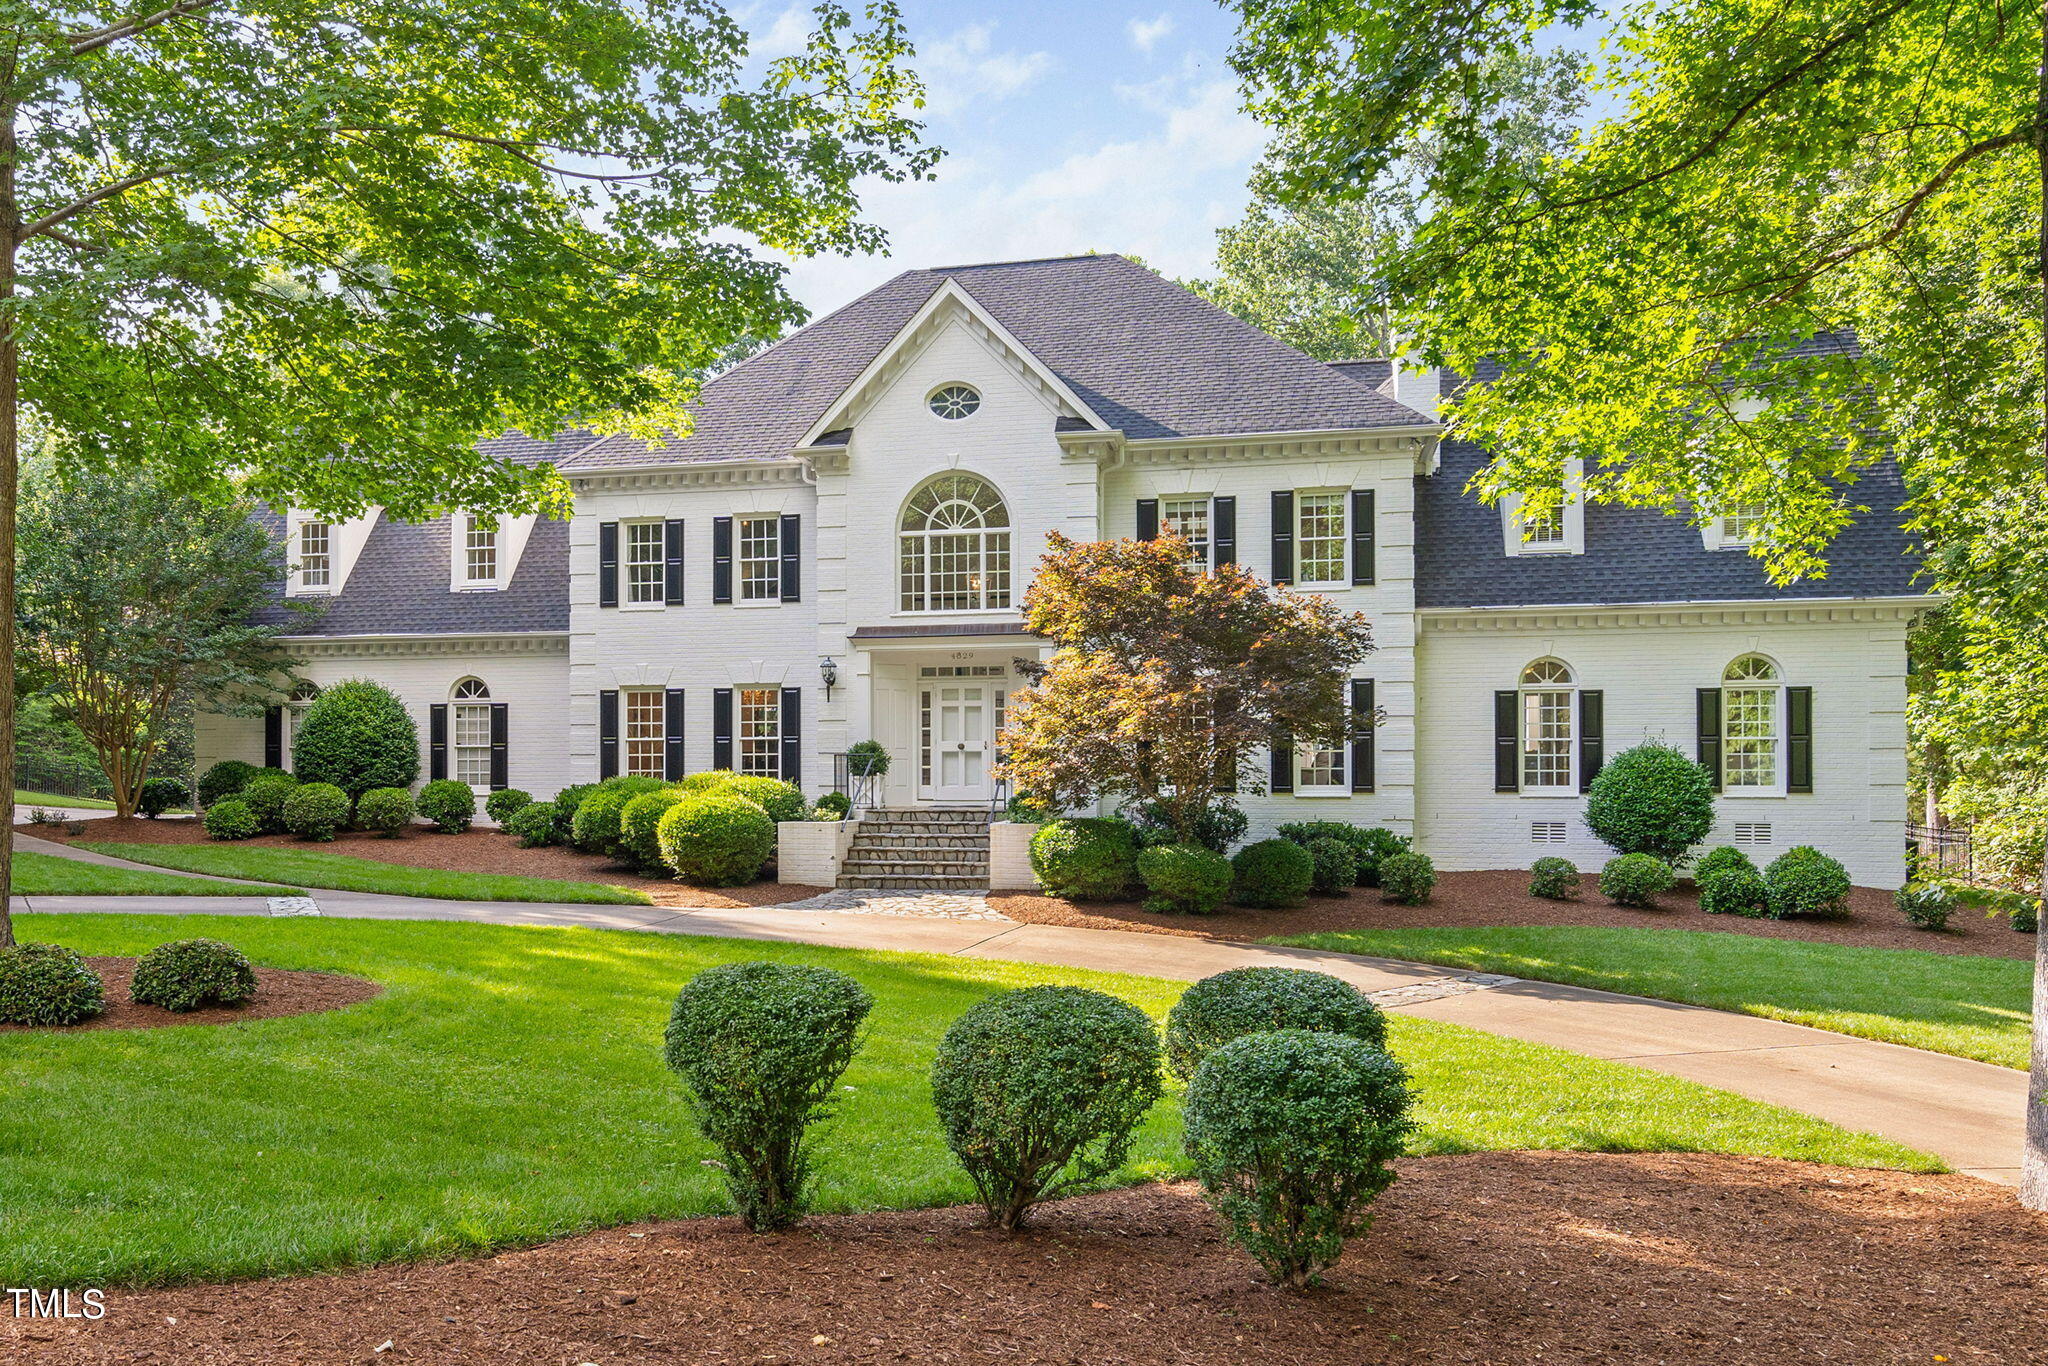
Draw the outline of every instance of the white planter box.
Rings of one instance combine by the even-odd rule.
[[[1041,827],[1034,824],[1007,822],[994,822],[989,826],[990,848],[990,886],[992,891],[1037,891],[1039,886],[1031,864],[1029,851],[1031,839]]]
[[[835,887],[841,867],[851,845],[857,821],[790,821],[778,823],[777,878],[781,883],[828,887]]]

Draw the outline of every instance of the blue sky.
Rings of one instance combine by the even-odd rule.
[[[864,198],[870,218],[890,232],[888,257],[823,258],[793,263],[791,289],[815,313],[829,310],[905,268],[1103,251],[1136,254],[1171,276],[1204,273],[1212,266],[1215,229],[1236,220],[1247,202],[1246,179],[1265,141],[1261,127],[1239,110],[1239,92],[1224,59],[1233,32],[1229,16],[1215,3],[1017,3],[1001,0],[970,6],[905,0],[906,19],[919,51],[914,66],[928,86],[927,137],[948,151],[932,183],[872,186]],[[760,55],[795,48],[809,23],[806,6],[766,0],[740,12]]]

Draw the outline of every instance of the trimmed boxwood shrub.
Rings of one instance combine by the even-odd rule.
[[[1101,992],[1066,986],[1034,986],[989,997],[968,1010],[945,1033],[932,1068],[933,1100],[950,1147],[974,1183],[992,1225],[1008,1233],[1021,1227],[1033,1205],[1119,1169],[1128,1153],[1134,1130],[1161,1093],[1159,1037],[1149,1017],[1134,1006]]]
[[[379,832],[388,838],[396,838],[411,826],[418,811],[411,791],[404,787],[372,788],[360,797],[356,806],[356,822],[360,828]]]
[[[1618,855],[1603,866],[1599,884],[1601,892],[1616,904],[1639,908],[1650,908],[1658,894],[1670,889],[1676,880],[1671,865],[1645,852]]]
[[[1369,1205],[1397,1176],[1390,1163],[1401,1154],[1414,1127],[1407,1116],[1412,1099],[1402,1068],[1383,1051],[1351,1036],[1292,1029],[1246,1035],[1219,1048],[1201,1065],[1189,1089],[1185,1110],[1185,1144],[1206,1195],[1228,1227],[1230,1240],[1244,1249],[1275,1282],[1297,1289],[1312,1285],[1342,1253],[1344,1240],[1370,1229]]]
[[[1756,865],[1747,853],[1733,845],[1722,845],[1711,849],[1696,862],[1693,869],[1693,875],[1696,882],[1702,881],[1710,874],[1732,868],[1758,872]]]
[[[367,679],[344,680],[326,689],[308,705],[295,730],[292,752],[293,769],[303,782],[329,782],[353,797],[376,787],[409,787],[419,777],[419,743],[416,728],[403,703],[385,687]]]
[[[485,799],[484,810],[492,821],[502,826],[518,811],[533,802],[531,794],[521,789],[507,788],[491,792]]]
[[[1191,842],[1225,855],[1242,840],[1248,827],[1248,816],[1231,802],[1220,801],[1204,809],[1195,819],[1191,833]],[[1166,803],[1157,800],[1135,804],[1122,813],[1133,823],[1141,847],[1182,843],[1171,823]]]
[[[1405,849],[1383,858],[1378,869],[1382,900],[1398,904],[1417,905],[1426,903],[1432,894],[1436,877],[1433,862],[1427,855]]]
[[[246,803],[237,797],[222,799],[206,810],[202,823],[207,835],[216,840],[243,840],[252,838],[261,833],[259,822]]]
[[[794,784],[768,777],[743,775],[730,778],[721,788],[757,802],[774,822],[804,820],[808,809],[805,797]]]
[[[1713,870],[1696,874],[1695,881],[1700,909],[1707,914],[1732,914],[1752,918],[1763,918],[1769,915],[1768,891],[1761,873],[1751,864],[1726,864]]]
[[[663,863],[659,839],[660,818],[684,795],[678,788],[665,788],[632,796],[620,813],[620,829],[617,844],[621,856],[645,869],[660,869]]]
[[[41,1026],[58,1026],[74,1024],[102,1013],[106,992],[99,976],[77,952],[65,946],[45,943],[22,943],[0,948],[0,1023]]]
[[[1781,919],[1794,916],[1839,917],[1847,914],[1850,880],[1842,863],[1810,846],[1797,846],[1781,854],[1763,873],[1771,918]]]
[[[182,804],[187,798],[186,785],[179,780],[165,777],[146,779],[137,796],[136,811],[144,817],[153,819]]]
[[[298,778],[286,774],[264,774],[251,779],[238,796],[257,820],[261,834],[281,833],[285,830],[284,809],[289,797],[301,784]]]
[[[282,815],[284,827],[291,833],[308,840],[319,842],[331,841],[348,820],[350,800],[340,788],[324,783],[307,783],[294,788],[286,798]]]
[[[735,793],[717,790],[683,794],[658,820],[657,840],[662,862],[685,881],[702,886],[739,885],[755,881],[776,844],[777,828],[758,804]]]
[[[1286,824],[1279,827],[1276,832],[1280,837],[1305,846],[1320,838],[1336,838],[1350,846],[1357,860],[1356,886],[1379,886],[1379,867],[1385,857],[1408,850],[1409,840],[1381,827],[1362,828],[1345,822],[1319,820]]]
[[[587,853],[609,855],[616,851],[621,829],[621,819],[626,805],[641,793],[623,787],[602,784],[583,798],[572,821],[572,836],[575,847]]]
[[[827,820],[843,820],[848,818],[851,811],[851,798],[843,793],[833,792],[822,795],[816,805],[817,818]]]
[[[1207,914],[1217,909],[1228,896],[1234,878],[1231,862],[1220,853],[1199,844],[1163,844],[1141,850],[1136,859],[1136,870],[1149,894],[1144,901],[1144,909],[1158,913]]]
[[[1577,895],[1581,882],[1580,872],[1571,861],[1561,857],[1549,856],[1537,859],[1531,869],[1530,893],[1536,897],[1555,900],[1571,899]]]
[[[201,808],[208,808],[218,801],[239,794],[248,781],[261,771],[258,766],[239,760],[221,760],[208,767],[197,782],[197,799]]]
[[[452,779],[439,779],[427,783],[420,790],[417,801],[418,811],[441,833],[460,833],[469,829],[473,823],[477,806],[475,793],[469,785]]]
[[[847,761],[850,774],[854,776],[884,776],[890,769],[890,754],[878,741],[867,739],[855,743],[847,749]]]
[[[555,815],[555,829],[553,843],[567,846],[572,842],[574,817],[583,800],[600,785],[582,784],[561,788],[552,803]]]
[[[1910,925],[1918,929],[1938,932],[1946,929],[1958,903],[1954,892],[1946,886],[1935,883],[1908,884],[1894,892],[1894,904]]]
[[[811,1170],[804,1140],[810,1127],[829,1115],[836,1085],[861,1044],[861,1026],[873,1007],[873,997],[851,977],[831,969],[760,962],[718,965],[696,974],[678,993],[665,1034],[664,1060],[679,1076],[701,1133],[720,1152],[728,1193],[744,1225],[756,1232],[780,1230],[794,1224],[806,1207]]]
[[[1234,882],[1233,899],[1238,905],[1256,908],[1293,908],[1304,904],[1314,876],[1314,862],[1308,851],[1288,840],[1274,838],[1256,842],[1241,850],[1233,859]]]
[[[686,792],[694,793],[708,791],[722,787],[728,782],[739,775],[731,769],[715,769],[703,771],[689,775],[680,780],[679,786]]]
[[[507,833],[515,837],[521,847],[529,848],[550,846],[557,843],[557,814],[553,802],[535,802],[515,812],[504,827]]]
[[[229,944],[207,937],[165,943],[147,952],[137,963],[129,992],[133,1001],[182,1013],[213,1005],[238,1006],[254,996],[258,987],[255,971],[246,956]]]
[[[1116,818],[1078,817],[1054,820],[1038,828],[1030,843],[1031,864],[1041,885],[1052,895],[1080,900],[1107,900],[1122,897],[1137,878],[1137,838],[1130,823]]]
[[[1318,838],[1305,845],[1313,864],[1312,889],[1325,896],[1339,894],[1355,886],[1358,862],[1354,847],[1348,842],[1332,838]]]
[[[1185,991],[1169,1014],[1165,1032],[1165,1052],[1174,1075],[1189,1082],[1208,1055],[1225,1044],[1244,1035],[1282,1029],[1302,1029],[1346,1035],[1376,1048],[1386,1047],[1385,1014],[1359,989],[1330,975],[1306,969],[1260,966],[1226,970],[1197,982]]]
[[[1056,813],[1044,803],[1028,794],[1020,793],[1011,796],[1005,805],[1004,818],[1008,823],[1042,825],[1055,818]]]
[[[1584,820],[1593,834],[1621,854],[1646,853],[1673,867],[1683,864],[1689,850],[1708,835],[1714,822],[1712,782],[1707,769],[1668,744],[1654,741],[1637,745],[1609,759],[1589,785]]]

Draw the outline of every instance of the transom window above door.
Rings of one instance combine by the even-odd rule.
[[[949,384],[933,392],[927,400],[930,411],[943,419],[954,420],[964,419],[977,411],[981,402],[981,397],[976,389],[964,384]]]
[[[953,612],[1010,607],[1010,521],[1004,501],[990,484],[972,475],[955,473],[938,476],[913,495],[902,514],[900,537],[900,607],[904,612]]]

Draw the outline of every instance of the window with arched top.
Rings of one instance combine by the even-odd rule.
[[[949,473],[927,482],[907,503],[900,524],[900,603],[905,612],[948,612],[1010,607],[1010,521],[1004,500],[989,483],[971,474]]]
[[[456,684],[451,695],[455,701],[488,699],[490,695],[488,687],[480,679],[466,678]]]
[[[1523,791],[1575,791],[1575,704],[1576,682],[1570,667],[1556,659],[1540,659],[1526,666],[1519,679],[1520,710],[1519,753],[1521,787]]]
[[[492,781],[492,713],[489,687],[482,681],[473,677],[460,680],[451,691],[449,738],[452,762],[452,777],[475,788],[489,788]]]
[[[1752,654],[1736,658],[1724,671],[1721,693],[1722,765],[1721,781],[1725,790],[1773,790],[1781,786],[1785,725],[1785,690],[1778,665],[1764,656]]]
[[[307,681],[303,681],[295,686],[289,697],[290,702],[296,704],[305,704],[317,699],[321,691],[317,685]]]

